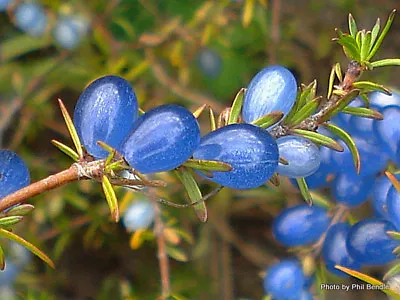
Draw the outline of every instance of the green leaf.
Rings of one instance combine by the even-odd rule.
[[[322,97],[317,97],[305,105],[294,115],[290,121],[285,122],[285,124],[296,125],[300,123],[312,114],[318,107],[322,99]]]
[[[113,147],[102,141],[97,141],[96,144],[99,145],[99,146],[110,154],[111,154],[116,150]]]
[[[368,56],[365,60],[370,61],[375,54],[376,54],[380,47],[382,43],[390,28],[395,16],[396,10],[394,9],[389,16],[388,20],[385,25],[381,33],[373,47]]]
[[[358,31],[360,32],[357,32],[356,38],[356,42],[359,48],[361,47],[362,31]]]
[[[21,204],[14,207],[7,211],[6,215],[9,216],[24,216],[31,212],[34,208],[34,206],[30,204]]]
[[[210,129],[211,131],[215,131],[217,126],[216,127],[216,122],[214,113],[212,109],[210,107],[209,111],[210,123]]]
[[[316,132],[307,130],[299,129],[290,129],[290,133],[294,135],[303,137],[308,139],[317,144],[327,147],[336,151],[340,152],[344,151],[343,147],[336,141],[333,139],[329,137]]]
[[[107,176],[103,175],[102,180],[102,186],[111,214],[113,221],[117,223],[119,220],[119,213],[118,200],[117,200],[115,192]]]
[[[342,111],[345,107],[359,95],[360,91],[361,90],[355,89],[346,94],[338,101],[325,113],[323,117],[320,118],[320,123],[327,121],[333,116],[338,113]]]
[[[126,19],[121,17],[113,17],[112,19],[113,23],[117,24],[125,33],[127,37],[131,40],[136,36],[135,27],[134,29],[133,23]]]
[[[400,232],[394,231],[387,231],[386,233],[392,238],[396,240],[400,240]]]
[[[240,115],[243,103],[244,94],[246,90],[245,88],[241,88],[239,92],[236,95],[232,105],[228,121],[228,125],[231,124],[237,123]]]
[[[198,201],[202,199],[202,194],[199,187],[192,174],[191,171],[181,166],[176,172],[177,177],[178,177],[184,186],[186,190],[191,201],[194,202]],[[207,210],[205,202],[201,202],[193,206],[196,214],[201,222],[206,222],[208,217]]]
[[[305,178],[301,177],[303,178],[296,178],[297,183],[300,190],[302,196],[305,201],[310,205],[314,204],[313,203],[313,199],[308,188],[307,184],[305,180]]]
[[[371,66],[375,68],[377,67],[394,66],[400,66],[400,58],[395,58],[391,59],[384,59],[376,61],[371,63]]]
[[[385,174],[389,179],[399,193],[400,193],[400,183],[396,177],[391,173],[389,172],[385,172]]]
[[[362,273],[342,266],[337,265],[334,267],[352,276],[370,284],[376,286],[382,286],[385,284],[384,283],[368,275]],[[397,292],[391,289],[381,289],[381,291],[388,295],[395,297],[397,298],[395,299],[400,299],[400,294]]]
[[[73,149],[66,145],[56,140],[51,140],[51,143],[61,151],[65,154],[71,158],[75,161],[77,161],[79,160],[79,156]]]
[[[361,93],[368,93],[374,91],[379,91],[384,93],[388,95],[392,95],[391,94],[390,90],[382,85],[367,81],[359,81],[354,83],[353,82],[353,86],[358,89],[359,89],[363,92]]]
[[[349,30],[350,34],[355,38],[358,31],[355,19],[354,18],[352,15],[353,14],[349,14],[348,18]]]
[[[268,114],[267,114],[252,122],[253,125],[258,126],[265,129],[279,122],[284,116],[283,112],[278,111],[274,111]]]
[[[69,132],[79,156],[79,158],[83,158],[83,151],[81,143],[75,127],[71,118],[62,100],[58,98],[59,105],[66,124]]]
[[[2,228],[0,228],[0,236],[1,236],[8,239],[18,243],[19,244],[25,247],[30,251],[37,256],[42,260],[47,263],[50,267],[55,268],[55,266],[53,262],[49,257],[36,247],[35,246],[19,236],[13,233]]]
[[[0,247],[0,270],[3,271],[5,267],[5,257],[4,252],[1,246]]]
[[[380,30],[380,19],[378,18],[372,30],[371,35],[371,39],[370,50],[369,50],[371,53],[371,50],[373,47],[375,43],[375,42]]]
[[[367,33],[363,33],[362,35],[361,46],[361,61],[365,61],[365,60],[369,53],[371,42],[371,33],[369,30]]]
[[[360,60],[360,48],[356,41],[354,37],[348,35],[344,35],[340,30],[337,30],[338,35],[339,37],[337,41],[343,48],[346,55],[349,59],[354,60],[359,62]]]
[[[346,144],[350,151],[351,152],[354,164],[357,174],[359,174],[361,165],[360,160],[360,155],[355,143],[350,135],[345,131],[339,127],[333,124],[329,123],[324,123],[326,124],[322,124],[325,128],[340,138]]]
[[[181,262],[187,262],[188,260],[187,254],[181,249],[175,247],[167,246],[166,247],[166,251],[169,256],[174,259]]]
[[[301,86],[299,90],[298,91],[295,103],[293,107],[287,115],[284,121],[282,122],[284,122],[291,119],[295,113],[299,111],[305,104],[315,98],[317,83],[315,79],[313,82],[312,82],[308,85],[301,84]]]
[[[341,68],[340,63],[336,63],[334,66],[335,73],[341,83],[343,80],[343,76]]]
[[[23,218],[22,216],[8,216],[0,218],[0,225],[1,227],[5,227],[7,228],[20,222]]]
[[[333,207],[335,205],[329,201],[329,198],[315,191],[310,191],[310,194],[313,200],[313,204],[320,206],[324,208],[329,209]]]
[[[399,263],[395,265],[388,270],[385,274],[383,278],[384,282],[385,281],[389,278],[399,273],[400,273],[400,263]]]
[[[330,73],[328,85],[327,99],[331,99],[330,98],[332,95],[333,90],[334,86],[335,76],[335,66],[333,66]]]
[[[373,119],[378,120],[383,120],[383,115],[379,112],[373,109],[361,107],[347,107],[342,110],[342,113],[344,113],[361,117]]]
[[[225,172],[230,171],[232,170],[232,166],[229,164],[222,162],[218,161],[204,160],[190,159],[183,163],[183,166],[200,170],[213,171]]]
[[[69,232],[65,232],[59,237],[58,237],[53,247],[53,254],[56,261],[60,258],[63,253],[67,248],[68,245],[71,240],[71,235]]]
[[[315,275],[316,279],[316,284],[315,284],[318,295],[318,299],[321,300],[325,300],[326,298],[326,294],[325,296],[326,290],[326,289],[320,287],[324,286],[321,284],[324,284],[328,282],[326,277],[327,273],[326,269],[322,261],[318,264]]]
[[[52,42],[52,38],[43,38],[33,37],[23,34],[23,35],[9,39],[5,41],[2,41],[1,48],[0,57],[3,62],[7,61],[27,53],[40,49],[50,46]]]
[[[167,300],[189,300],[189,298],[187,298],[181,295],[175,294],[171,294],[169,297],[171,298]]]
[[[359,97],[364,103],[365,106],[368,107],[370,106],[370,103],[367,95],[365,94],[360,94]]]
[[[203,105],[196,109],[193,113],[193,114],[196,119],[200,117],[200,116],[207,107],[208,106],[207,104],[203,104]]]

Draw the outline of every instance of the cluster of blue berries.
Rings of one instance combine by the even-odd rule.
[[[50,27],[50,19],[48,14],[44,8],[39,4],[27,2],[28,3],[14,3],[14,0],[0,0],[0,12],[5,12],[8,8],[13,14],[13,21],[17,27],[29,35],[36,37],[43,36],[48,28]],[[52,26],[52,34],[56,42],[60,47],[71,50],[77,47],[82,39],[87,34],[89,27],[89,21],[82,16],[76,15],[60,15]]]
[[[322,249],[322,256],[328,270],[339,276],[346,275],[333,267],[337,264],[357,270],[363,265],[382,265],[392,261],[397,257],[392,252],[400,243],[389,236],[386,231],[398,231],[400,224],[399,195],[388,179],[381,174],[389,163],[399,163],[400,139],[400,124],[392,121],[399,117],[400,105],[400,96],[396,94],[390,97],[379,93],[369,95],[371,106],[383,114],[385,121],[378,121],[340,114],[333,121],[352,135],[360,154],[361,171],[358,175],[353,165],[351,152],[344,144],[345,152],[339,153],[316,145],[308,139],[295,136],[286,136],[276,139],[269,133],[277,124],[267,129],[254,125],[266,115],[277,112],[287,116],[295,104],[297,93],[297,83],[291,72],[282,66],[271,66],[261,70],[251,81],[243,98],[242,117],[244,123],[234,123],[218,128],[201,137],[199,124],[193,114],[184,107],[172,104],[162,105],[140,115],[136,94],[128,82],[121,77],[109,75],[95,80],[81,94],[75,108],[73,121],[86,153],[96,159],[105,159],[110,154],[100,146],[97,141],[102,141],[116,150],[133,170],[145,174],[169,171],[177,168],[189,159],[210,160],[223,162],[233,166],[230,171],[197,172],[201,177],[221,185],[235,189],[252,189],[263,185],[276,173],[292,179],[305,177],[309,187],[313,189],[330,187],[337,202],[349,207],[358,206],[367,200],[371,194],[376,217],[361,221],[352,226],[346,223],[333,223],[327,210],[317,206],[300,205],[283,210],[275,219],[272,231],[277,241],[288,247],[310,246],[318,241],[326,233]],[[308,289],[312,282],[304,273],[299,262],[292,260],[279,262],[268,270],[264,283],[265,291],[276,299],[313,299]],[[136,201],[126,211],[123,221],[126,228],[130,231],[147,228],[154,220],[154,208],[149,201]],[[361,106],[363,102],[357,98],[349,106]],[[9,177],[6,172],[11,168],[4,167],[1,171]],[[279,161],[280,156],[287,162]]]
[[[212,176],[208,176],[203,173],[198,173],[210,181],[235,189],[252,189],[263,185],[280,167],[285,175],[290,173],[304,175],[299,169],[300,165],[289,160],[289,166],[278,165],[279,155],[278,145],[284,142],[284,139],[276,141],[267,130],[250,124],[260,117],[275,111],[289,112],[296,98],[297,84],[292,74],[285,67],[273,66],[263,70],[252,80],[244,97],[243,116],[246,123],[231,124],[217,129],[201,137],[199,124],[191,112],[179,105],[161,105],[139,116],[136,95],[127,81],[117,76],[105,76],[94,81],[84,90],[77,103],[74,114],[74,123],[81,141],[88,153],[98,159],[104,158],[109,154],[98,145],[96,141],[102,141],[111,146],[121,153],[132,168],[144,174],[167,171],[177,168],[190,158],[219,161],[230,164],[233,170],[227,172],[212,172]],[[318,148],[303,139],[292,137],[292,141],[300,143],[299,150],[308,153]],[[311,159],[310,169],[316,169],[319,164],[319,159]],[[315,155],[311,154],[299,158],[304,162]],[[311,170],[307,170],[308,176]]]
[[[384,173],[389,165],[399,165],[400,154],[400,95],[395,92],[390,96],[380,92],[374,92],[368,95],[370,107],[381,113],[384,119],[380,120],[368,119],[341,113],[331,120],[350,133],[360,153],[361,171],[357,174],[350,151],[344,143],[345,152],[337,152],[324,148],[313,150],[320,155],[320,165],[305,179],[311,189],[329,188],[335,201],[350,208],[358,206],[370,200],[375,216],[360,221],[352,225],[342,222],[331,225],[331,218],[325,209],[315,206],[300,205],[286,209],[277,216],[273,225],[273,233],[276,240],[286,247],[310,246],[320,240],[322,236],[326,232],[322,247],[322,258],[328,271],[335,275],[343,277],[348,276],[334,266],[339,265],[355,270],[360,270],[362,266],[375,266],[388,264],[396,259],[395,249],[400,246],[400,241],[392,238],[387,231],[400,231],[400,195]],[[276,299],[303,299],[304,287],[298,283],[305,280],[300,266],[291,262],[283,261],[269,270],[264,285],[266,292],[272,295]],[[360,98],[356,98],[349,106],[354,107],[362,107],[364,103]],[[281,289],[275,282],[280,278],[278,273],[289,274],[288,268],[293,274],[281,279]],[[297,297],[291,298],[285,296],[289,285],[296,291],[290,291]],[[286,156],[280,152],[285,158],[297,152],[293,147],[287,150]],[[328,131],[320,130],[320,132],[329,135]],[[294,280],[292,285],[289,280]]]

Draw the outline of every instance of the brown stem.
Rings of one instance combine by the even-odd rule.
[[[266,266],[268,262],[272,260],[272,256],[267,252],[260,248],[252,244],[247,243],[231,229],[229,225],[223,219],[216,215],[211,215],[212,213],[210,210],[210,216],[209,221],[212,225],[214,230],[221,236],[224,241],[228,242],[234,246],[245,258],[256,266],[262,268]]]
[[[161,215],[161,210],[159,204],[155,203],[155,210],[156,214],[155,218],[154,229],[157,241],[157,251],[158,251],[157,255],[159,263],[160,268],[161,284],[161,299],[167,299],[170,294],[171,290],[170,286],[169,267],[169,262],[168,257],[166,251],[166,244],[164,235],[163,230],[164,232],[164,224]]]
[[[277,60],[277,49],[280,39],[280,27],[279,29],[280,20],[281,0],[273,0],[272,3],[272,18],[271,35],[272,43],[269,48],[270,49],[269,54],[270,52],[270,62],[271,64],[275,64]]]
[[[77,166],[73,165],[67,169],[56,174],[50,176],[32,184],[13,193],[1,199],[0,204],[0,211],[4,211],[4,210],[31,198],[40,194],[46,191],[54,189],[60,186],[80,179],[79,172]]]
[[[349,208],[346,206],[342,204],[338,204],[336,208],[336,210],[331,220],[329,227],[330,227],[335,224],[340,222],[346,217],[349,212]],[[326,231],[318,241],[318,242],[314,244],[312,251],[312,256],[317,257],[320,253],[322,249],[323,244],[325,240],[326,235]]]
[[[208,97],[182,86],[177,82],[168,76],[161,64],[157,61],[152,49],[147,48],[145,52],[147,58],[151,63],[151,68],[156,79],[162,84],[167,87],[173,92],[179,96],[200,105],[207,104],[221,111],[224,107],[214,99],[210,97]]]

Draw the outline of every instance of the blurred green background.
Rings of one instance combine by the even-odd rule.
[[[343,70],[347,63],[340,46],[331,41],[336,27],[347,32],[347,16],[350,11],[357,20],[359,28],[371,29],[378,16],[383,23],[393,8],[400,8],[398,0],[371,1],[341,0],[318,1],[261,0],[223,1],[178,0],[73,1],[39,0],[50,16],[46,34],[41,37],[30,37],[15,27],[12,11],[0,14],[0,147],[16,151],[29,165],[33,182],[68,167],[72,162],[50,144],[52,138],[71,145],[56,99],[61,97],[71,113],[80,94],[87,84],[98,77],[108,74],[118,75],[130,81],[136,92],[141,108],[146,110],[164,103],[180,103],[193,111],[202,104],[210,104],[217,113],[230,104],[235,95],[263,67],[273,64],[281,64],[291,69],[300,84],[318,80],[318,93],[325,96],[331,65],[341,61]],[[18,233],[41,248],[55,260],[57,268],[53,271],[37,259],[21,273],[15,286],[21,299],[112,299],[155,299],[161,294],[156,245],[149,229],[149,239],[133,251],[131,236],[121,225],[110,222],[106,203],[99,184],[81,181],[41,195],[31,201],[37,208],[18,227]],[[303,201],[297,191],[284,181],[280,188],[267,187],[248,192],[223,191],[208,202],[209,221],[205,224],[200,223],[191,209],[163,208],[170,230],[167,239],[171,247],[171,278],[173,291],[189,299],[259,299],[263,298],[262,277],[266,267],[281,258],[292,255],[272,239],[270,228],[273,218],[282,207]],[[71,51],[63,49],[54,42],[51,29],[59,15],[79,15],[89,19],[90,29],[77,48]],[[377,58],[398,57],[400,53],[400,21],[396,19]],[[159,193],[172,201],[183,203],[185,194],[177,179],[162,173],[159,177],[171,184]],[[380,83],[399,88],[400,78],[396,68],[385,68],[368,76]],[[326,292],[327,299],[385,299],[379,292],[363,291],[358,293]],[[137,195],[120,188],[118,194],[122,211]],[[384,269],[365,269],[368,274],[381,279]],[[356,210],[356,215],[368,214],[370,208],[366,205]],[[209,130],[207,117],[200,117],[203,131]],[[323,299],[316,286],[312,288],[317,299]],[[326,282],[342,282],[328,275]],[[211,188],[205,184],[201,187],[206,191]]]

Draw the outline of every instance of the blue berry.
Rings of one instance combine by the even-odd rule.
[[[80,40],[80,38],[78,28],[73,21],[67,18],[61,18],[56,24],[53,30],[53,35],[56,42],[62,47],[70,50],[75,48],[78,44]]]
[[[79,35],[81,38],[86,35],[89,31],[90,26],[89,21],[88,19],[82,16],[78,15],[76,16],[68,16],[68,18],[75,26],[76,30],[77,30]]]
[[[373,139],[361,138],[353,135],[353,139],[355,143],[360,155],[361,167],[360,172],[360,176],[368,176],[375,175],[382,170],[386,166],[388,159],[387,155],[384,154],[379,144]],[[332,157],[333,165],[336,171],[341,172],[355,172],[355,169],[353,161],[352,156],[347,146],[341,141],[340,142],[344,148],[344,152],[333,152]]]
[[[380,108],[383,108],[387,106],[392,105],[400,106],[400,94],[396,92],[392,91],[392,95],[390,96],[384,93],[375,91],[369,94],[368,97],[370,104],[374,105]]]
[[[301,266],[299,262],[295,260],[284,260],[268,268],[266,276],[263,283],[264,289],[266,294],[270,294],[274,299],[299,299],[303,293],[303,286],[305,281],[305,277]]]
[[[266,131],[258,127],[248,124],[232,124],[216,130],[208,134],[201,139],[200,145],[193,154],[194,159],[201,159],[221,161],[232,165],[233,170],[226,172],[213,172],[213,177],[208,179],[212,181],[231,188],[238,189],[249,189],[256,188],[262,185],[272,176],[276,169],[278,164],[278,147],[273,137]]]
[[[305,178],[307,184],[310,189],[315,189],[330,185],[331,184],[328,180],[337,174],[332,166],[332,156],[333,150],[326,147],[321,147],[319,151],[320,152],[321,162],[319,167],[316,172],[309,176]]]
[[[103,141],[119,151],[122,142],[133,127],[138,115],[138,104],[134,91],[127,81],[121,77],[109,75],[95,80],[83,91],[76,105],[74,113],[74,122],[77,132],[82,143],[88,152],[96,158],[103,158],[107,157],[108,153],[97,145],[97,141]]]
[[[317,241],[328,228],[330,223],[330,219],[326,211],[322,208],[317,206],[299,205],[284,210],[274,220],[272,227],[273,234],[276,240],[287,247],[293,247],[311,244]]]
[[[388,195],[389,190],[392,185],[391,181],[390,181],[386,175],[380,175],[376,180],[373,187],[372,195],[371,200],[374,211],[377,217],[381,217],[387,219],[388,219],[387,197]],[[396,179],[400,179],[400,175],[396,175]]]
[[[366,201],[370,194],[374,183],[374,176],[367,176],[365,177],[358,175],[354,172],[345,173],[339,174],[336,178],[334,182],[333,192],[335,200],[338,202],[345,204],[350,207],[359,205]]]
[[[350,229],[346,242],[347,248],[350,255],[359,262],[366,265],[384,265],[396,259],[396,257],[392,252],[396,247],[400,246],[400,242],[393,239],[385,232],[390,231],[396,231],[395,226],[387,220],[372,218],[361,221],[357,223]]]
[[[34,36],[39,36],[45,33],[47,22],[47,16],[45,12],[41,6],[33,3],[23,3],[18,5],[15,11],[15,22],[17,27],[24,31],[28,34]]]
[[[7,150],[0,150],[0,199],[30,184],[30,174],[28,169],[26,165],[22,159],[15,153]]]
[[[0,0],[0,12],[1,12],[5,11],[8,7],[13,1],[14,0]]]
[[[280,175],[285,176],[290,178],[305,177],[309,176],[316,172],[320,165],[321,160],[319,148],[313,143],[307,139],[299,137],[285,136],[277,140],[278,147],[280,156],[287,160],[288,165],[284,165],[279,163],[277,171]]]
[[[5,269],[2,271],[0,271],[0,286],[11,286],[17,277],[20,270],[16,265],[11,262],[6,261]]]
[[[351,116],[349,120],[348,130],[347,130],[351,135],[363,138],[363,137],[371,139],[376,139],[377,137],[373,130],[375,124],[381,122],[374,119],[356,116]],[[369,107],[372,109],[378,110],[376,106],[372,105]]]
[[[178,167],[192,156],[194,150],[199,146],[200,140],[200,130],[198,122],[191,112],[182,106],[170,104],[160,106],[151,110],[140,116],[135,125],[127,137],[122,147],[122,153],[129,164],[133,168],[144,174],[168,171]]]
[[[155,217],[155,213],[154,206],[150,201],[138,200],[131,204],[125,212],[122,218],[122,222],[126,229],[131,232],[136,231],[140,229],[145,229],[149,227],[153,222]]]
[[[205,48],[200,51],[200,52],[198,56],[198,64],[201,71],[206,75],[212,78],[213,78],[217,77],[220,73],[222,68],[222,61],[220,56],[214,51],[210,49],[206,48]]]
[[[380,121],[375,121],[373,129],[382,147],[387,150],[388,155],[394,158],[397,151],[398,143],[400,140],[400,106],[386,106],[382,111],[384,119]]]
[[[349,114],[343,113],[339,113],[337,114],[331,118],[331,121],[344,129],[348,130],[350,126],[349,127],[350,120],[351,120],[353,116]],[[363,101],[359,98],[358,97],[349,103],[348,107],[359,107],[363,106]]]
[[[270,66],[260,71],[251,81],[244,96],[242,114],[243,112],[243,118],[246,123],[250,123],[263,116],[274,111],[281,111],[286,115],[291,109],[293,107],[297,93],[297,84],[294,76],[289,70],[281,66]]]
[[[394,186],[390,186],[387,195],[387,209],[389,220],[396,226],[399,231],[400,229],[400,194]],[[396,178],[399,178],[399,174],[398,177]]]
[[[334,267],[336,265],[340,265],[354,270],[358,270],[362,267],[359,262],[355,260],[349,255],[346,244],[346,239],[351,227],[345,223],[339,223],[332,225],[328,230],[324,242],[322,250],[322,256],[325,264],[328,271],[336,275],[341,276],[347,277],[348,275]]]

